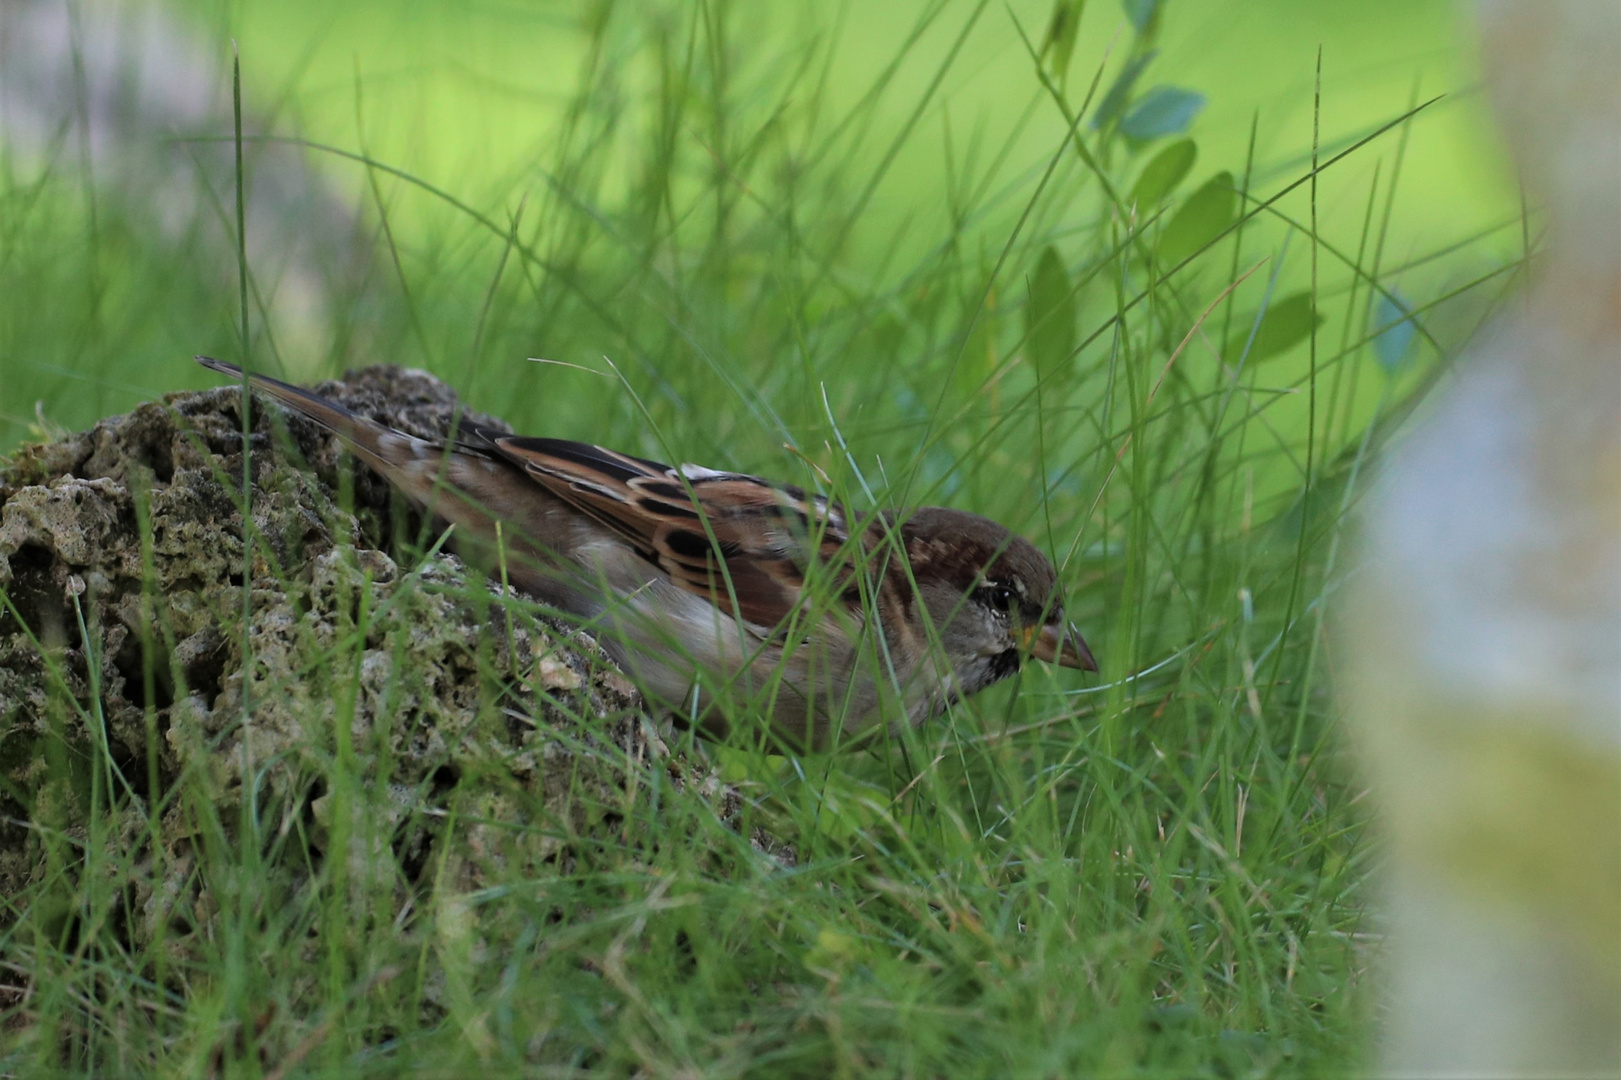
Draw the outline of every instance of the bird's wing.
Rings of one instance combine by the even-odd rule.
[[[843,508],[823,498],[744,474],[719,472],[690,465],[677,468],[589,444],[480,431],[482,439],[547,490],[619,534],[681,588],[710,600],[720,609],[768,632],[782,625],[802,599],[808,564],[844,562],[849,533]]]

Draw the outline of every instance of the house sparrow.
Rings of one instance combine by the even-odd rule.
[[[493,567],[498,559],[512,584],[541,602],[593,623],[602,645],[655,701],[723,732],[726,721],[711,704],[728,685],[762,706],[778,735],[796,745],[822,747],[862,734],[890,718],[919,723],[958,700],[1016,672],[1027,655],[1072,668],[1098,670],[1081,634],[1065,621],[1053,563],[1032,544],[982,516],[936,506],[853,519],[844,506],[789,485],[688,464],[675,468],[589,444],[513,435],[463,421],[443,440],[426,440],[386,427],[301,388],[254,373],[251,386],[335,433],[417,507],[454,526],[459,551]],[[198,356],[208,368],[241,380],[238,366]]]

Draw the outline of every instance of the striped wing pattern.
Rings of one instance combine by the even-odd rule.
[[[750,475],[718,472],[690,465],[677,468],[593,445],[561,440],[480,432],[491,447],[555,495],[619,534],[680,587],[707,599],[729,615],[740,617],[768,635],[786,621],[802,596],[808,552],[814,545],[820,562],[841,560],[849,538],[843,508],[791,486],[773,484]]]

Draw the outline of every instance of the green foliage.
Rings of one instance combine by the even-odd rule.
[[[1163,264],[1174,265],[1201,251],[1224,233],[1234,222],[1237,216],[1238,200],[1232,173],[1224,171],[1215,175],[1189,196],[1170,218],[1159,238],[1158,256]]]
[[[1041,51],[1043,57],[1050,56],[1051,70],[1062,85],[1066,85],[1075,42],[1085,5],[1085,0],[1055,0]]]
[[[1042,250],[1030,282],[1026,329],[1026,354],[1040,373],[1052,372],[1068,361],[1075,347],[1076,335],[1077,299],[1061,257],[1051,245]]]
[[[1181,183],[1192,169],[1197,159],[1197,148],[1192,139],[1181,139],[1159,150],[1143,169],[1131,191],[1130,200],[1138,206],[1140,212],[1146,212],[1155,207]]]
[[[1417,332],[1410,309],[1399,291],[1393,290],[1388,294],[1381,294],[1376,298],[1371,322],[1375,330],[1374,346],[1377,359],[1387,371],[1398,371],[1405,363]]]
[[[1249,334],[1235,334],[1224,354],[1224,361],[1234,365],[1247,357],[1247,362],[1257,362],[1279,356],[1308,338],[1314,329],[1325,321],[1324,316],[1315,310],[1310,292],[1299,292],[1277,300],[1241,325],[1252,328]]]
[[[1093,130],[1101,130],[1117,118],[1129,105],[1136,82],[1156,57],[1158,51],[1148,50],[1129,59],[1119,72],[1095,111],[1091,123]]]
[[[1152,88],[1139,98],[1123,118],[1120,125],[1121,132],[1130,139],[1141,142],[1184,132],[1205,107],[1206,99],[1199,93],[1174,86],[1161,85]]]
[[[1123,0],[1123,7],[1134,29],[1139,35],[1146,36],[1152,34],[1157,28],[1163,8],[1163,0]]]

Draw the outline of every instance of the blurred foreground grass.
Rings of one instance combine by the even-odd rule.
[[[30,896],[10,897],[5,964],[51,980],[52,1023],[13,1028],[8,1069],[205,1073],[222,1024],[247,1032],[274,1002],[275,1045],[307,1045],[299,1075],[571,1075],[587,1069],[650,1075],[1338,1075],[1357,1071],[1370,1012],[1363,820],[1337,735],[1323,619],[1344,576],[1340,534],[1367,458],[1513,281],[1528,230],[1472,135],[1469,93],[1437,5],[1388,5],[1353,19],[1332,6],[1293,24],[1278,5],[1172,5],[1135,27],[1118,5],[1092,0],[1066,67],[1047,42],[1051,9],[950,3],[866,16],[808,6],[764,20],[743,6],[591,7],[556,17],[494,7],[312,14],[314,5],[197,11],[242,41],[251,96],[276,133],[340,148],[310,156],[352,204],[366,272],[332,277],[321,319],[267,324],[262,315],[279,282],[254,278],[249,357],[302,379],[378,359],[430,368],[519,428],[826,487],[858,504],[941,502],[994,516],[1051,550],[1104,669],[1100,684],[1037,669],[883,748],[837,757],[769,757],[741,746],[711,750],[753,801],[752,817],[798,848],[796,870],[690,859],[684,843],[715,822],[647,800],[625,824],[648,845],[586,850],[559,881],[510,883],[455,910],[527,931],[472,966],[455,1016],[426,1020],[416,1006],[447,932],[427,915],[405,930],[319,903],[296,918],[232,921],[216,943],[219,960],[150,985],[153,958],[44,935]],[[190,353],[241,356],[228,175],[177,237],[154,243],[139,215],[82,174],[66,147],[47,162],[6,159],[0,192],[0,410],[5,444],[198,382]],[[1188,129],[1155,136],[1138,108],[1158,86],[1200,91],[1208,104]],[[325,946],[318,980],[286,960],[289,940]],[[233,1074],[264,1071],[250,1039],[221,1051]],[[1377,55],[1394,26],[1434,51]],[[1324,44],[1321,108],[1313,106],[1317,40]],[[472,35],[479,63],[444,63]],[[252,892],[251,836],[235,871]]]

